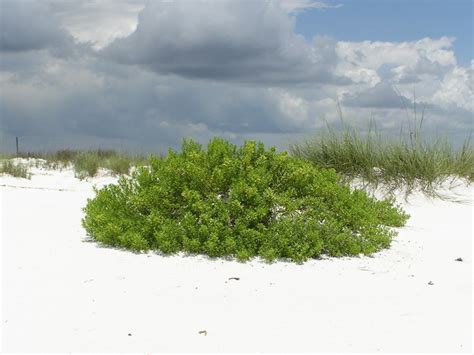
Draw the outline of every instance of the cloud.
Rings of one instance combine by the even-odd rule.
[[[400,96],[433,106],[459,108],[472,111],[473,92],[472,88],[473,68],[459,66],[452,50],[453,38],[443,37],[438,39],[425,38],[417,41],[407,42],[338,42],[336,50],[339,57],[336,73],[344,73],[356,84],[342,89],[340,94],[348,105],[364,107],[378,107],[395,108],[400,102]]]
[[[70,137],[94,137],[98,140],[129,140],[147,146],[157,147],[177,146],[183,137],[188,135],[201,139],[216,135],[228,137],[238,141],[249,135],[263,134],[270,135],[301,132],[307,125],[303,100],[284,91],[252,86],[248,87],[236,86],[228,83],[193,80],[171,76],[162,76],[131,66],[125,67],[93,57],[70,58],[66,60],[50,57],[48,66],[40,68],[35,76],[18,79],[16,75],[3,74],[2,87],[6,89],[1,101],[2,133],[8,136],[18,135],[24,137],[23,141],[40,141],[43,136],[43,143],[62,137],[67,145],[74,145],[75,140]],[[302,105],[298,115],[293,114]]]
[[[333,8],[339,8],[343,6],[343,4],[330,4],[326,1],[299,0],[281,0],[279,2],[281,7],[289,13],[298,13],[306,11],[312,9],[319,9],[321,10]]]
[[[474,60],[471,60],[470,67],[454,67],[444,76],[438,90],[434,94],[431,101],[444,108],[455,106],[471,112],[471,116],[474,111],[474,93],[473,88],[474,66]]]
[[[90,43],[95,49],[99,49],[109,44],[117,38],[125,37],[132,33],[136,29],[138,14],[145,6],[146,0],[98,0],[76,1],[52,0],[42,0],[50,6],[51,11],[57,19],[59,19],[66,30],[74,37],[77,42],[84,43]]]
[[[426,62],[436,63],[441,66],[447,67],[456,65],[457,61],[451,48],[455,38],[447,37],[442,37],[438,39],[426,38],[417,41],[405,42],[388,42],[374,41],[348,42],[342,41],[337,44],[337,52],[340,57],[345,59],[343,63],[347,65],[353,65],[356,63],[366,68],[376,69],[387,63],[398,63],[410,67],[418,65],[421,57]]]
[[[7,52],[15,52],[46,49],[64,49],[72,44],[72,37],[61,26],[60,22],[53,17],[47,4],[39,1],[32,0],[28,1],[24,0],[3,0],[0,4],[1,13],[0,40],[0,50]]]
[[[160,74],[173,74],[188,78],[230,81],[272,85],[291,83],[323,83],[344,84],[350,82],[347,78],[335,76],[333,72],[337,59],[334,40],[326,38],[317,38],[311,42],[306,41],[303,37],[294,33],[294,18],[278,2],[268,1],[243,2],[229,1],[212,2],[208,1],[179,2],[161,1],[154,1],[149,3],[140,14],[136,31],[126,38],[118,39],[102,51],[103,56],[122,64],[137,65]]]
[[[398,93],[394,87],[386,83],[380,83],[375,86],[354,94],[344,94],[342,104],[347,106],[367,108],[393,108],[404,109],[412,106],[412,102],[410,100]]]
[[[340,42],[323,36],[308,40],[294,33],[294,22],[299,13],[310,6],[308,1],[296,1],[285,7],[281,2],[213,2],[212,7],[204,2],[186,2],[168,3],[151,1],[134,21],[142,3],[125,0],[118,2],[92,0],[83,2],[47,0],[40,2],[2,2],[2,17],[4,5],[16,10],[15,21],[2,22],[2,48],[0,66],[0,83],[1,149],[12,148],[15,136],[20,135],[24,149],[54,149],[68,147],[107,147],[147,152],[179,146],[181,139],[190,136],[203,142],[216,134],[237,143],[245,139],[260,139],[285,149],[287,143],[324,127],[325,121],[338,121],[337,103],[341,102],[345,118],[357,127],[365,128],[370,118],[376,119],[379,128],[396,133],[407,117],[405,106],[412,107],[414,94],[420,107],[426,105],[427,129],[463,136],[472,129],[472,104],[474,100],[472,87],[473,63],[465,68],[457,64],[452,47],[453,39],[446,37],[407,42]],[[97,29],[88,29],[88,17]],[[123,20],[123,26],[115,32],[114,27]],[[3,29],[19,28],[18,34]],[[43,10],[41,19],[32,13]]]

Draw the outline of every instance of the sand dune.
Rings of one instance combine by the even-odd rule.
[[[86,199],[93,196],[92,186],[114,182],[116,178],[105,175],[85,181],[76,180],[71,170],[55,171],[35,169],[31,180],[2,176],[0,180],[2,253],[2,352],[332,352],[471,352],[472,348],[472,187],[460,186],[457,193],[471,202],[461,204],[415,196],[403,205],[411,218],[389,249],[369,257],[312,260],[301,265],[283,262],[268,264],[256,260],[246,263],[195,256],[178,255],[136,254],[121,250],[105,248],[88,241],[80,223]]]

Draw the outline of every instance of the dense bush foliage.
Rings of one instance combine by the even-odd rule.
[[[266,151],[262,143],[247,142],[240,148],[218,138],[211,140],[206,150],[193,141],[184,141],[181,152],[170,151],[166,158],[151,160],[151,166],[138,169],[131,177],[121,177],[117,185],[109,185],[96,191],[96,198],[88,200],[82,225],[92,238],[107,245],[122,247],[136,251],[152,249],[167,253],[182,251],[217,256],[234,256],[241,261],[257,255],[270,261],[280,257],[299,262],[325,254],[333,256],[368,254],[387,247],[395,233],[390,227],[403,225],[408,217],[389,200],[379,201],[371,198],[363,191],[352,191],[346,186],[339,183],[339,177],[333,169],[318,169],[307,161],[276,152],[274,148]]]

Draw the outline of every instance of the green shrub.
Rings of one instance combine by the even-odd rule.
[[[265,151],[263,144],[249,141],[239,148],[221,139],[210,140],[206,151],[195,141],[184,141],[181,152],[170,151],[167,157],[161,159],[151,158],[151,167],[141,167],[129,177],[122,176],[116,185],[112,184],[96,191],[96,196],[87,203],[83,225],[90,236],[99,242],[136,251],[151,249],[167,253],[182,251],[216,256],[234,256],[241,261],[258,255],[268,261],[280,258],[287,258],[299,262],[325,254],[334,256],[368,254],[387,247],[395,233],[390,227],[403,226],[408,216],[389,200],[376,201],[361,190],[351,191],[349,187],[340,183],[340,178],[334,170],[317,168],[307,161],[276,152],[274,148]]]
[[[6,160],[1,163],[0,168],[0,173],[2,173],[10,175],[14,177],[19,177],[28,179],[32,178],[26,166],[22,164],[15,164],[11,161],[10,160]]]

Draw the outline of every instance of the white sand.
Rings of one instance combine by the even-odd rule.
[[[135,254],[125,251],[101,247],[95,243],[85,242],[86,235],[80,223],[86,199],[93,196],[92,185],[113,182],[114,178],[105,176],[89,181],[78,181],[70,170],[56,172],[34,169],[34,176],[29,180],[4,176],[0,178],[2,259],[2,352],[339,352],[472,352],[472,205],[430,200],[419,196],[404,206],[412,217],[389,249],[370,257],[314,260],[301,265],[279,262],[270,265],[256,261],[245,263],[200,257],[179,256],[165,257],[154,254]],[[460,189],[463,198],[472,198],[473,188],[464,187]],[[206,329],[207,335],[198,333]]]

